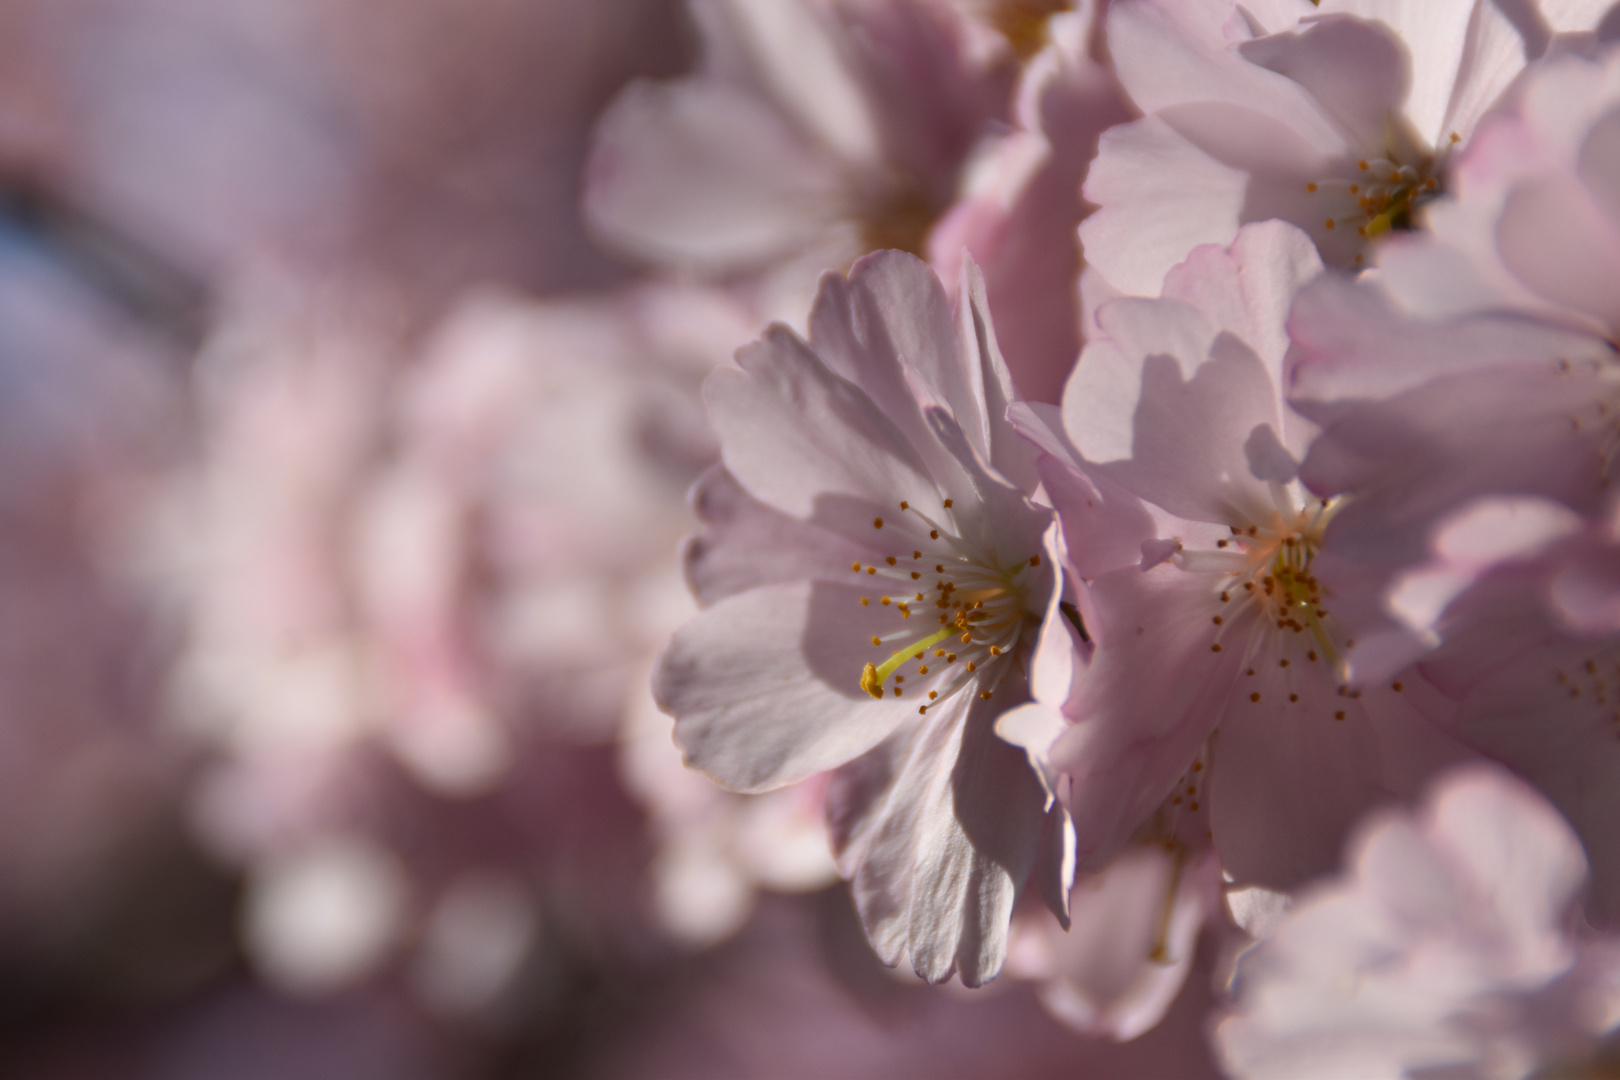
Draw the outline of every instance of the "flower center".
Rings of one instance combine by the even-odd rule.
[[[1393,231],[1413,229],[1415,212],[1421,203],[1439,194],[1440,186],[1435,155],[1424,153],[1411,145],[1397,149],[1386,149],[1384,156],[1358,160],[1352,177],[1333,177],[1310,181],[1305,185],[1306,192],[1322,196],[1323,226],[1326,230],[1353,229],[1359,237],[1369,241],[1377,240]],[[1358,266],[1364,259],[1359,252],[1353,260]]]
[[[1070,0],[997,0],[988,15],[989,23],[1006,38],[1014,53],[1021,61],[1027,60],[1047,44],[1050,39],[1048,21],[1052,15],[1072,7]]]
[[[979,696],[987,700],[1004,676],[1002,660],[1012,656],[1033,616],[1026,608],[1028,593],[1024,573],[1041,562],[1039,554],[1012,565],[1003,565],[993,552],[977,552],[957,533],[903,501],[900,507],[927,528],[901,533],[911,546],[872,565],[852,564],[853,571],[902,586],[887,596],[860,598],[862,607],[877,603],[894,611],[899,624],[891,633],[871,636],[872,647],[892,650],[885,660],[865,663],[860,678],[860,688],[879,699],[892,678],[892,696],[899,697],[909,688],[927,696],[917,711],[925,715],[929,706],[941,703],[969,684],[983,687]],[[915,663],[912,686],[906,688],[904,667]],[[883,518],[877,518],[873,528],[883,529]],[[949,512],[953,501],[945,500],[943,505]]]
[[[860,242],[863,252],[892,249],[904,251],[925,259],[927,239],[940,214],[940,208],[918,181],[906,180],[872,200],[860,213]]]
[[[1320,584],[1312,571],[1313,560],[1320,549],[1325,528],[1339,506],[1337,500],[1298,501],[1290,487],[1272,485],[1277,512],[1269,521],[1230,526],[1231,537],[1216,542],[1217,551],[1183,552],[1176,557],[1183,570],[1220,572],[1217,613],[1211,617],[1215,632],[1211,648],[1215,653],[1225,650],[1224,638],[1233,627],[1257,627],[1259,639],[1282,633],[1306,640],[1308,661],[1320,661],[1343,682],[1343,656],[1348,645],[1329,616]],[[1264,644],[1257,640],[1244,649],[1246,655],[1260,651]]]

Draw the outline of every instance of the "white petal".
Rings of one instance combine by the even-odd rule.
[[[873,510],[880,514],[906,499],[921,500],[936,487],[911,444],[856,386],[832,373],[810,349],[787,329],[776,324],[759,341],[738,352],[741,370],[718,369],[705,383],[704,396],[721,439],[726,466],[750,494],[778,510],[802,519],[816,516],[818,500],[841,496],[851,504],[837,519],[852,529],[863,519],[869,529]]]
[[[762,587],[727,599],[699,614],[676,633],[655,674],[653,691],[661,707],[676,717],[676,739],[691,764],[733,790],[755,792],[780,787],[853,760],[880,742],[909,712],[905,702],[874,699],[859,686],[863,665],[873,658],[869,636],[891,627],[892,611],[860,607],[857,588],[802,584]]]

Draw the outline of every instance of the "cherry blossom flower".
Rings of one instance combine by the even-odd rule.
[[[1612,471],[1616,443],[1612,325],[1599,302],[1603,270],[1591,261],[1605,234],[1605,132],[1613,102],[1613,59],[1549,58],[1529,74],[1513,107],[1489,119],[1457,164],[1458,191],[1433,205],[1436,233],[1393,242],[1382,255],[1378,281],[1317,283],[1300,296],[1290,323],[1296,347],[1293,404],[1325,426],[1300,471],[1314,492],[1346,500],[1327,537],[1377,603],[1351,615],[1361,648],[1351,660],[1359,680],[1376,680],[1412,660],[1448,702],[1436,718],[1463,742],[1510,766],[1536,785],[1567,815],[1587,846],[1594,879],[1593,917],[1612,920],[1620,913],[1620,872],[1608,804],[1617,757],[1608,686],[1616,653]],[[1584,224],[1557,228],[1529,215],[1580,216]]]
[[[1612,197],[1620,178],[1615,109],[1620,103],[1620,54],[1610,49],[1593,58],[1569,53],[1536,64],[1511,104],[1485,121],[1467,152],[1458,158],[1448,196],[1428,208],[1424,233],[1392,241],[1378,262],[1391,293],[1410,311],[1433,316],[1502,309],[1531,312],[1550,320],[1588,329],[1611,340],[1620,335],[1620,292],[1612,284],[1620,267],[1620,209]]]
[[[1053,416],[1027,409],[1022,423],[1047,452],[1041,474],[1063,521],[1072,566],[1086,583],[1079,602],[1095,650],[1060,717],[1047,717],[1048,750],[1024,733],[1042,725],[1023,719],[1009,737],[1030,749],[1073,816],[1080,869],[1104,867],[1134,836],[1193,854],[1211,843],[1229,880],[1286,889],[1332,866],[1345,831],[1368,806],[1409,791],[1438,763],[1461,752],[1417,713],[1411,699],[1427,689],[1414,678],[1358,689],[1348,683],[1341,612],[1363,602],[1353,592],[1327,593],[1320,584],[1325,532],[1338,507],[1300,487],[1296,464],[1314,430],[1283,401],[1284,317],[1297,290],[1321,270],[1308,236],[1281,222],[1245,226],[1230,250],[1204,246],[1167,277],[1162,299],[1118,299],[1097,312],[1104,337],[1090,344],[1066,391],[1060,431]]]
[[[1445,186],[1452,149],[1468,140],[1480,118],[1554,31],[1591,29],[1607,5],[1590,3],[1531,5],[1517,24],[1487,0],[1444,0],[1420,5],[1370,0],[1285,0],[1239,5],[1227,0],[1123,0],[1110,6],[1107,39],[1120,79],[1144,118],[1106,133],[1085,186],[1086,197],[1102,208],[1081,227],[1087,260],[1115,291],[1156,296],[1165,273],[1199,243],[1230,243],[1241,224],[1271,218],[1287,219],[1309,233],[1327,264],[1345,267],[1360,265],[1370,240],[1412,224],[1418,204]]]
[[[1027,62],[1048,46],[1059,31],[1054,31],[1053,21],[1072,8],[1089,6],[1092,0],[1083,0],[1077,5],[1074,0],[949,0],[952,6],[989,27],[1002,37],[1016,56]]]
[[[1063,659],[1073,653],[1069,624],[1060,615],[1055,526],[1050,512],[1032,503],[1033,453],[1003,420],[1011,389],[986,313],[981,283],[969,272],[953,327],[950,306],[932,271],[912,257],[891,251],[859,261],[848,279],[824,278],[805,342],[779,324],[737,355],[740,369],[715,372],[705,389],[724,464],[701,481],[693,498],[708,528],[688,547],[688,575],[705,610],[676,634],[654,679],[659,703],[676,717],[676,737],[689,763],[735,791],[765,792],[840,766],[828,795],[839,868],[851,879],[868,936],[887,965],[908,957],[919,974],[937,983],[957,971],[969,986],[991,979],[1003,965],[1011,905],[1038,862],[1045,820],[1039,784],[1018,752],[995,739],[995,716],[1029,697],[1028,663],[1037,651],[1052,653],[1049,676],[1067,690]]]
[[[1525,786],[1498,770],[1477,767],[1451,774],[1436,783],[1417,812],[1380,812],[1360,829],[1341,876],[1305,892],[1269,935],[1239,961],[1234,1008],[1215,1033],[1228,1074],[1247,1080],[1299,1077],[1599,1075],[1613,1067],[1612,1033],[1620,1012],[1620,942],[1575,934],[1572,917],[1586,868],[1576,839],[1556,813]]]
[[[645,261],[711,276],[763,275],[761,307],[799,319],[819,273],[877,248],[898,248],[921,254],[931,225],[956,197],[963,168],[989,120],[1004,116],[1010,87],[1007,73],[971,47],[967,25],[945,6],[925,0],[865,0],[844,5],[815,0],[701,0],[691,6],[703,38],[703,67],[692,77],[665,83],[636,82],[622,92],[601,120],[587,174],[586,213],[597,232],[610,246]]]
[[[1323,572],[1328,585],[1343,570],[1380,601],[1347,613],[1351,635],[1360,642],[1350,663],[1360,681],[1376,681],[1427,652],[1438,640],[1426,625],[1434,615],[1396,610],[1411,603],[1437,610],[1466,587],[1463,561],[1449,560],[1446,597],[1434,591],[1441,580],[1429,577],[1428,598],[1420,601],[1415,577],[1430,557],[1438,528],[1485,497],[1553,499],[1580,515],[1601,516],[1606,502],[1605,461],[1614,437],[1605,418],[1613,350],[1599,337],[1509,312],[1484,312],[1429,319],[1412,316],[1379,281],[1323,278],[1302,292],[1288,323],[1294,343],[1291,400],[1296,409],[1324,425],[1300,468],[1303,481],[1322,498],[1345,498],[1327,533],[1330,545],[1345,561]],[[1505,532],[1495,544],[1511,553],[1513,543]],[[1480,570],[1496,559],[1482,556]],[[1390,591],[1408,590],[1399,600]]]
[[[1620,536],[1612,519],[1590,523],[1553,500],[1520,496],[1483,497],[1439,521],[1429,559],[1396,575],[1386,593],[1388,609],[1427,645],[1419,670],[1444,697],[1438,720],[1462,742],[1521,774],[1562,811],[1585,845],[1593,874],[1589,916],[1610,926],[1620,914],[1620,846],[1613,826],[1620,768],[1620,720],[1614,690],[1620,655],[1620,595],[1615,586],[1620,559]]]

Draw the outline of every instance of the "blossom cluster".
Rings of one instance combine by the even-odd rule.
[[[1620,494],[1620,16],[1616,0],[586,0],[468,6],[455,0],[83,0],[70,11],[19,0],[1,13],[0,188],[0,572],[0,974],[0,1073],[7,1075],[757,1076],[1592,1077],[1620,1075]]]
[[[1599,3],[1141,0],[1067,4],[694,2],[706,51],[698,74],[623,92],[599,127],[585,201],[595,227],[621,249],[740,296],[772,324],[703,385],[720,456],[692,492],[702,529],[685,546],[686,577],[702,610],[672,636],[652,679],[687,765],[737,793],[818,785],[830,842],[874,952],[930,982],[1034,978],[1053,1013],[1082,1030],[1130,1039],[1157,1024],[1190,971],[1201,926],[1228,958],[1216,1047],[1232,1076],[1503,1075],[1608,1068],[1620,892],[1620,507],[1608,485],[1620,441],[1615,355],[1620,327],[1620,49]]]

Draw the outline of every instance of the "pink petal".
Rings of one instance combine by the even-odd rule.
[[[600,122],[587,174],[585,206],[591,224],[611,243],[640,258],[697,266],[709,271],[740,269],[776,258],[811,242],[842,210],[838,169],[818,148],[799,139],[778,116],[751,97],[720,85],[681,82],[632,84],[619,96]]]

